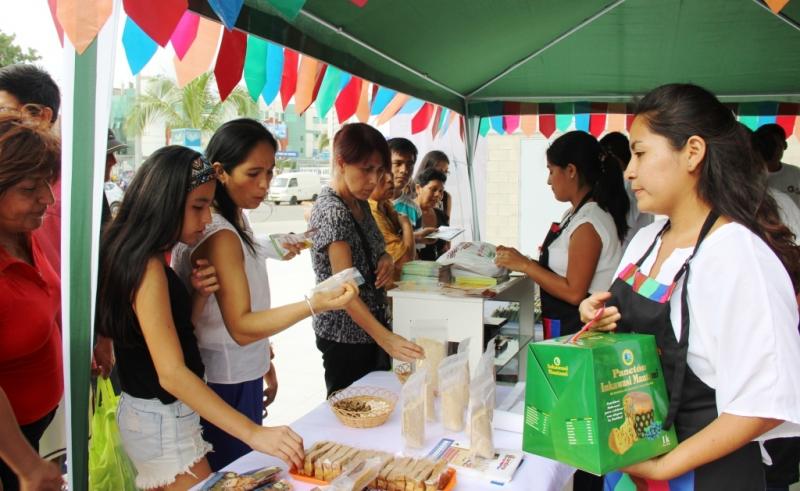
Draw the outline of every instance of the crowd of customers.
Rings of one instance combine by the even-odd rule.
[[[99,376],[112,376],[121,395],[117,417],[123,448],[137,470],[136,485],[143,489],[187,489],[254,449],[301,467],[304,454],[303,438],[288,427],[263,426],[266,399],[273,400],[279,382],[269,338],[311,316],[316,346],[321,353],[328,396],[376,370],[389,370],[393,359],[409,363],[426,356],[421,346],[394,333],[386,291],[400,281],[405,262],[438,259],[451,244],[428,236],[451,223],[454,196],[446,190],[451,162],[443,151],[429,151],[417,164],[418,148],[407,138],[386,138],[372,126],[361,123],[344,124],[332,140],[332,182],[319,193],[308,218],[314,234],[310,257],[317,283],[352,267],[364,278],[362,286],[348,283],[280,307],[271,304],[266,258],[290,260],[301,253],[300,245],[284,244],[289,252],[279,256],[268,239],[255,233],[246,214],[264,203],[273,176],[278,142],[261,122],[241,117],[220,125],[203,153],[179,146],[166,146],[151,154],[138,169],[115,216],[104,205],[92,370]],[[690,473],[697,489],[783,489],[797,479],[800,427],[800,348],[797,289],[800,284],[800,169],[782,162],[787,137],[779,125],[766,125],[750,132],[710,93],[694,85],[669,85],[657,88],[640,101],[629,136],[611,132],[599,140],[584,131],[569,131],[555,138],[545,155],[553,197],[571,207],[553,222],[535,260],[513,247],[498,245],[496,264],[526,275],[540,286],[545,337],[572,334],[593,317],[597,329],[654,334],[661,353],[680,444],[667,455],[622,470],[635,480],[670,480]],[[60,104],[57,86],[44,71],[26,64],[0,69],[0,453],[0,489],[61,489],[61,469],[38,456],[39,441],[53,419],[63,393],[60,258],[60,143],[54,128]],[[616,477],[576,473],[575,490],[601,489]],[[109,131],[105,180],[124,145]],[[645,280],[663,285],[670,295],[655,299],[641,286]],[[774,464],[763,467],[758,441],[764,441]]]

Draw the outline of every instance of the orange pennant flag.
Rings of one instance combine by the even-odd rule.
[[[378,117],[375,123],[376,125],[380,125],[384,124],[394,117],[410,98],[410,96],[398,92],[395,96],[381,113]]]
[[[800,140],[800,118],[799,116],[796,120],[794,130],[794,134],[797,139]]]
[[[359,122],[365,123],[368,122],[370,115],[370,106],[369,102],[370,84],[365,80],[364,80],[361,87],[361,91],[357,109],[356,112],[356,116]]]
[[[608,105],[608,115],[606,125],[606,132],[626,132],[626,111],[625,104],[617,104],[613,103]]]
[[[534,103],[522,103],[520,107],[521,118],[520,125],[522,132],[527,136],[534,136],[538,128],[538,106]]]
[[[197,34],[194,41],[185,54],[182,60],[174,55],[173,61],[176,73],[178,87],[181,88],[202,74],[209,70],[210,66],[216,55],[220,37],[222,30],[222,25],[218,23],[207,19],[201,16],[199,20]]]
[[[313,101],[313,95],[320,66],[320,62],[309,56],[302,56],[300,62],[298,71],[297,84],[295,95],[295,112],[302,115]]]
[[[58,0],[57,5],[57,18],[70,41],[78,54],[82,54],[94,40],[101,29],[111,15],[113,6],[113,0]]]
[[[789,0],[765,0],[766,3],[771,10],[776,14],[777,14],[788,4]]]

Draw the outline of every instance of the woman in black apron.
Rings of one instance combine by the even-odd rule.
[[[765,486],[759,447],[754,439],[783,423],[778,417],[792,411],[775,409],[775,419],[763,414],[732,414],[717,406],[718,392],[703,381],[688,364],[690,331],[694,329],[711,329],[710,325],[691,325],[704,298],[696,298],[692,309],[690,273],[697,287],[726,281],[720,271],[692,270],[693,260],[708,247],[717,247],[705,255],[710,259],[715,253],[751,240],[760,241],[753,249],[762,252],[769,246],[786,269],[795,286],[800,275],[800,252],[777,217],[777,208],[755,171],[747,139],[730,111],[706,90],[690,85],[667,85],[650,92],[640,103],[630,134],[634,156],[627,170],[641,211],[667,215],[669,219],[644,228],[637,237],[631,244],[609,293],[596,293],[582,303],[580,308],[583,320],[591,319],[604,302],[608,306],[596,326],[602,330],[615,328],[620,332],[634,332],[655,335],[670,401],[664,428],[675,427],[680,445],[669,454],[634,465],[606,476],[606,490],[636,489],[704,490],[763,490]],[[780,295],[762,323],[789,343],[800,344],[800,339],[791,333],[798,320],[791,285],[773,258],[754,255],[748,259],[764,270],[753,267],[753,281],[758,281],[758,274],[771,267],[779,272],[770,284]],[[669,285],[658,283],[654,278],[672,256],[692,246],[691,253],[680,263]],[[720,312],[742,308],[767,310],[756,301],[754,305],[716,305]],[[705,246],[706,239],[724,226],[729,226],[715,246]],[[671,309],[680,308],[680,329],[673,329]],[[744,360],[748,355],[745,348],[742,353],[723,353],[733,360]],[[717,373],[717,385],[724,384],[731,372]],[[775,391],[792,389],[782,377],[783,385],[770,388]],[[647,275],[641,269],[650,260],[652,265]],[[739,244],[719,241],[741,237]],[[740,258],[751,251],[743,246]],[[798,365],[780,368],[797,371]],[[716,359],[704,353],[710,364]],[[730,227],[739,227],[736,236]],[[741,206],[755,202],[760,206]],[[680,287],[679,297],[672,294]],[[706,286],[704,293],[715,288]],[[786,283],[774,286],[780,279]]]
[[[553,223],[542,245],[538,262],[528,259],[515,249],[502,246],[497,247],[496,264],[511,270],[525,273],[540,286],[542,310],[546,338],[555,337],[575,333],[581,326],[577,305],[588,296],[593,281],[597,285],[596,274],[607,275],[607,281],[600,288],[605,289],[610,284],[613,272],[621,256],[621,241],[628,229],[626,218],[629,206],[620,167],[606,155],[595,138],[586,132],[572,131],[556,139],[547,151],[547,163],[550,174],[548,181],[557,200],[572,203],[572,209],[560,223]],[[553,271],[551,252],[557,245],[562,253],[580,259],[574,264],[568,264],[566,270]],[[570,233],[557,244],[553,245],[568,229]],[[570,229],[570,224],[578,224],[574,229]]]

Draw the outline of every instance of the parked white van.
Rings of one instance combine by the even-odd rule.
[[[268,195],[268,200],[278,204],[282,202],[287,202],[291,204],[296,204],[301,201],[316,200],[321,191],[322,187],[319,174],[302,172],[290,172],[280,174],[272,179]]]

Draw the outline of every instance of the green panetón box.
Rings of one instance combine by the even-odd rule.
[[[662,369],[653,336],[638,334],[612,334],[588,333],[573,343],[566,343],[568,336],[530,344],[528,349],[523,448],[527,452],[557,460],[598,475],[663,454],[676,446],[677,440],[674,430],[664,431],[662,427],[669,405]]]

